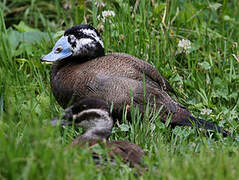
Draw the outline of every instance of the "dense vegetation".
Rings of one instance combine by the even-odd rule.
[[[124,123],[115,127],[112,135],[111,140],[122,139],[136,143],[144,149],[146,153],[144,163],[148,166],[148,170],[142,173],[141,179],[235,179],[239,177],[239,150],[238,146],[239,136],[238,120],[239,106],[239,53],[238,49],[239,29],[239,8],[237,0],[226,1],[182,0],[169,0],[165,1],[155,0],[128,0],[82,1],[66,0],[62,1],[30,0],[2,0],[0,4],[0,167],[0,179],[94,179],[137,178],[133,175],[135,170],[120,162],[113,167],[109,164],[102,168],[96,168],[87,149],[72,148],[70,144],[72,139],[76,134],[71,128],[66,128],[62,131],[50,125],[50,120],[60,114],[63,110],[57,103],[52,94],[49,83],[49,73],[52,65],[41,63],[39,59],[43,55],[49,52],[53,45],[65,29],[73,25],[83,23],[89,23],[100,31],[107,52],[125,52],[145,60],[153,64],[171,84],[178,94],[177,100],[183,104],[196,116],[218,124],[232,133],[235,138],[224,138],[220,135],[212,132],[208,134],[203,130],[198,130],[194,128],[180,127],[172,129],[166,124],[161,123],[157,113],[146,112],[144,120],[140,122],[136,109],[131,112],[134,116],[134,121],[130,124],[125,118]]]

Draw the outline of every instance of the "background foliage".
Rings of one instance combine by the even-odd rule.
[[[136,110],[132,111],[135,120],[130,124],[124,119],[124,124],[116,126],[112,134],[111,140],[122,139],[137,143],[145,150],[146,154],[144,161],[148,168],[139,179],[147,179],[233,179],[238,178],[238,165],[239,155],[238,151],[239,75],[239,57],[238,48],[239,30],[238,1],[173,0],[162,1],[158,0],[127,0],[84,1],[22,0],[2,0],[0,4],[0,162],[0,179],[89,179],[136,178],[134,174],[135,170],[119,162],[116,166],[106,165],[104,169],[96,168],[87,149],[77,149],[70,146],[71,140],[77,134],[71,128],[65,128],[62,134],[58,128],[51,127],[49,123],[52,118],[58,115],[63,111],[57,104],[51,92],[49,82],[50,64],[42,64],[39,60],[41,56],[49,52],[53,45],[66,28],[76,24],[89,23],[100,31],[107,52],[125,52],[145,60],[153,64],[171,84],[178,94],[177,99],[189,109],[196,117],[200,117],[218,124],[232,133],[236,139],[222,137],[212,133],[206,135],[205,131],[182,127],[178,127],[172,130],[166,124],[162,124],[155,113],[148,112],[141,123]],[[188,53],[182,52],[178,46],[181,39],[190,40],[191,47]],[[103,18],[102,11],[114,11],[115,15]]]

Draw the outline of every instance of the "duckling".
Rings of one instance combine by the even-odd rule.
[[[87,144],[91,147],[98,143],[110,149],[109,154],[112,158],[119,155],[124,162],[129,162],[131,167],[134,167],[138,165],[142,165],[141,159],[144,154],[143,150],[135,144],[125,141],[120,140],[114,141],[110,141],[112,142],[107,141],[111,134],[113,126],[113,120],[111,117],[109,104],[105,101],[99,98],[83,98],[76,103],[65,110],[63,118],[61,122],[62,125],[68,125],[74,123],[75,125],[83,128],[83,134],[74,139],[72,143],[73,147],[78,145],[81,146]],[[97,154],[93,152],[93,157],[96,161],[99,158]],[[55,118],[52,122],[53,126],[59,121]]]
[[[141,113],[144,113],[145,102],[149,102],[150,106],[156,105],[157,109],[161,109],[161,119],[164,123],[169,115],[171,115],[171,120],[170,124],[173,126],[193,126],[211,130],[215,130],[222,133],[226,136],[228,133],[215,124],[204,120],[193,117],[191,113],[182,105],[169,95],[176,93],[168,82],[163,77],[155,67],[148,63],[140,59],[125,53],[113,53],[105,54],[103,41],[96,29],[89,25],[85,24],[81,24],[67,29],[62,37],[58,40],[50,53],[42,57],[40,61],[50,61],[54,62],[51,73],[51,87],[54,95],[58,103],[64,108],[78,101],[83,97],[99,97],[114,105],[112,117],[122,117],[122,113],[125,105],[131,106],[131,100],[133,97],[133,104],[138,107]]]

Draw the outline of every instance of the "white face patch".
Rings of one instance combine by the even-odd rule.
[[[90,44],[94,41],[92,39],[88,38],[82,38],[79,40],[77,40],[77,43],[76,48],[79,49],[80,49],[87,45],[89,46],[93,46],[91,45],[96,46],[94,44]]]
[[[101,44],[102,48],[104,48],[104,45],[102,40],[101,39],[94,30],[90,29],[81,29],[81,33],[82,32],[87,35],[93,37],[97,42]]]
[[[83,55],[81,56],[88,55],[88,56],[90,55],[95,52],[90,50],[95,47],[95,44],[91,42],[95,41],[89,38],[82,38],[78,40],[76,40],[76,47],[74,49],[74,55]]]
[[[74,43],[76,42],[76,37],[74,35],[70,35],[69,38],[69,43],[73,44]]]

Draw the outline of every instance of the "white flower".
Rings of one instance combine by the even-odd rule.
[[[188,54],[189,53],[191,48],[192,48],[191,43],[190,41],[186,39],[187,40],[183,39],[181,40],[180,40],[178,44],[179,52],[179,53],[183,53],[181,52]]]
[[[112,17],[116,16],[115,15],[115,12],[110,10],[106,10],[108,11],[103,11],[101,16],[99,15],[98,14],[97,19],[100,20],[100,17],[103,23],[104,22],[105,22],[106,19]],[[111,20],[108,21],[111,23]],[[102,19],[101,17],[102,16]]]
[[[113,18],[115,16],[115,12],[110,10],[106,10],[108,11],[103,11],[102,13],[102,17],[105,18],[112,16]]]
[[[207,108],[203,108],[205,109],[202,109],[200,114],[202,115],[206,115],[204,114],[209,115],[212,113],[212,110]]]

